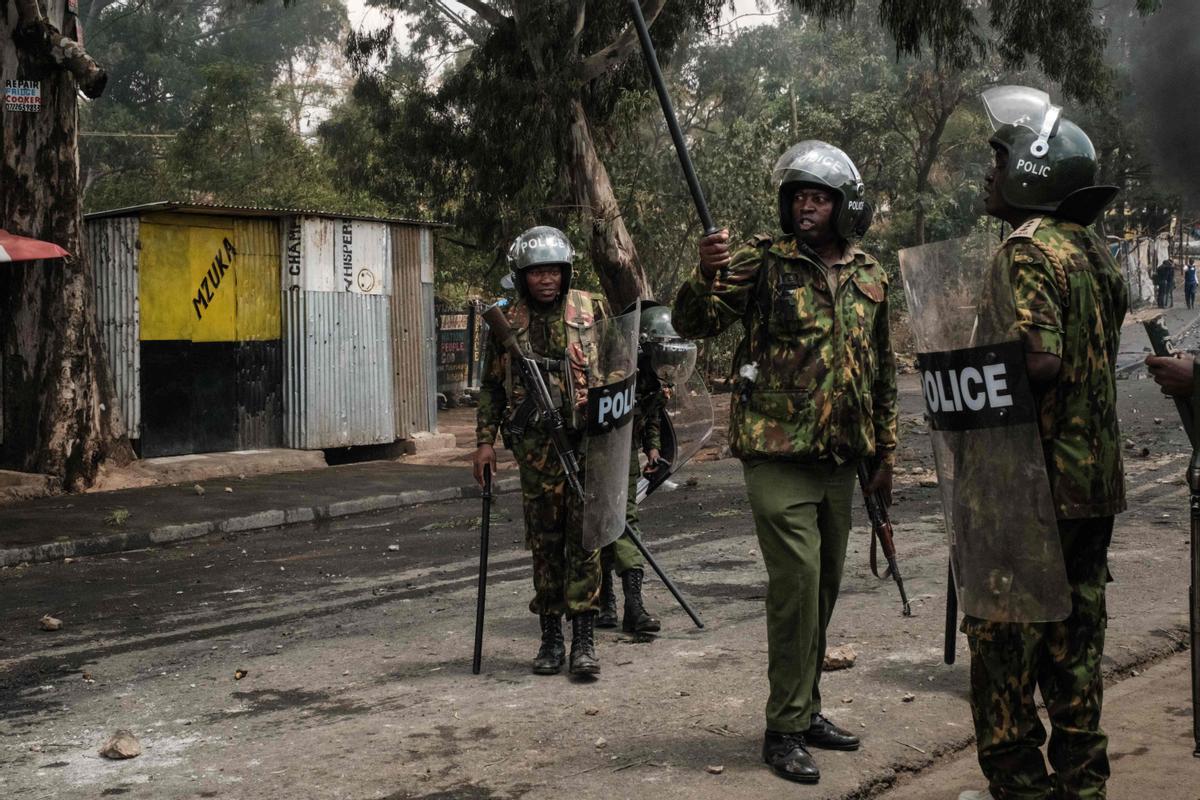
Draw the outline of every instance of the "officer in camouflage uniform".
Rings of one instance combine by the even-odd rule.
[[[557,674],[566,659],[561,621],[564,612],[572,621],[573,631],[569,671],[572,675],[591,676],[601,671],[594,649],[594,627],[601,577],[599,552],[582,548],[583,509],[579,498],[570,490],[558,456],[506,354],[489,340],[477,414],[477,450],[473,458],[475,477],[481,482],[485,463],[495,469],[494,442],[501,431],[520,468],[527,546],[532,551],[534,595],[529,607],[540,618],[542,643],[532,666],[534,674]],[[508,256],[519,298],[506,314],[522,350],[535,358],[554,399],[558,401],[577,453],[581,442],[587,389],[584,331],[597,318],[609,315],[604,301],[586,292],[570,289],[573,251],[563,232],[545,225],[527,230],[515,240]]]
[[[1015,227],[993,259],[992,274],[1006,273],[1012,297],[993,297],[989,304],[1016,306],[1017,333],[1025,345],[1027,369],[1039,406],[1039,423],[1071,595],[1071,614],[1066,620],[1037,624],[991,622],[967,616],[962,625],[971,649],[970,690],[980,766],[989,783],[989,791],[962,793],[960,800],[1104,799],[1109,766],[1100,720],[1103,682],[1101,669],[1106,621],[1107,552],[1115,515],[1126,508],[1116,402],[1115,361],[1128,299],[1124,279],[1101,237],[1088,227],[1115,195],[1117,189],[1095,185],[1096,161],[1094,147],[1084,132],[1053,109],[1043,129],[1004,121],[997,111],[1014,92],[1035,93],[1022,87],[999,87],[984,94],[996,129],[990,141],[996,162],[987,179],[986,211]],[[1053,730],[1047,752],[1054,774],[1049,776],[1039,748],[1047,738],[1035,706],[1034,687],[1041,690]]]
[[[850,510],[859,460],[870,461],[871,487],[890,499],[897,416],[895,365],[889,335],[887,276],[878,262],[850,242],[866,232],[872,216],[857,168],[841,150],[819,141],[805,141],[785,152],[772,174],[778,189],[781,237],[759,236],[730,252],[726,230],[700,240],[700,266],[678,292],[672,320],[684,337],[713,337],[740,320],[746,332],[733,359],[738,380],[732,401],[729,433],[732,452],[741,459],[759,542],[768,574],[767,607],[769,699],[762,759],[783,779],[815,783],[820,773],[807,747],[856,750],[860,741],[823,717],[819,685],[827,628],[838,594],[850,526]]]

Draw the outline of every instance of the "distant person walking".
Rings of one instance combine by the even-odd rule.
[[[1197,284],[1197,268],[1194,259],[1189,259],[1187,265],[1184,269],[1184,278],[1185,300],[1188,309],[1194,309]]]
[[[1160,264],[1157,270],[1156,280],[1157,288],[1157,305],[1161,308],[1167,307],[1170,303],[1171,298],[1170,293],[1173,286],[1174,271],[1172,262],[1168,259],[1164,259]]]

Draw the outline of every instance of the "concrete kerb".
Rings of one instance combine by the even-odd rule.
[[[292,524],[392,509],[410,507],[427,503],[479,497],[479,489],[473,485],[429,490],[416,490],[344,500],[322,506],[264,510],[252,514],[218,520],[167,525],[147,531],[111,532],[69,540],[50,542],[36,545],[0,549],[0,567],[8,567],[26,563],[43,563],[71,557],[92,556],[140,549],[198,538],[213,534],[244,533]],[[520,477],[515,475],[496,480],[492,491],[497,494],[520,490]]]

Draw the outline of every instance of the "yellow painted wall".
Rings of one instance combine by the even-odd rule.
[[[274,219],[235,218],[233,239],[238,249],[236,276],[237,296],[237,309],[235,323],[235,332],[239,342],[281,339],[281,235],[279,222]]]
[[[140,224],[139,297],[141,320],[141,339],[210,342],[280,339],[281,333],[280,310],[280,242],[278,222],[272,219],[248,219],[206,215],[161,213],[144,215]]]

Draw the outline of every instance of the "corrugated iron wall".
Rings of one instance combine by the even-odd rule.
[[[395,424],[398,437],[409,438],[416,432],[436,431],[436,416],[434,328],[432,285],[432,249],[429,229],[396,225],[392,227],[392,323],[393,381],[395,397]]]
[[[103,344],[114,389],[117,406],[129,437],[136,439],[141,436],[141,397],[140,310],[138,294],[139,218],[135,216],[99,219],[87,222],[85,233],[88,254],[93,266],[100,338]]]
[[[285,441],[289,447],[312,449],[388,443],[395,440],[394,404],[390,312],[388,296],[337,292],[303,291],[295,287],[284,294],[285,364]]]
[[[280,311],[281,291],[281,237],[279,221],[272,219],[234,218],[234,241],[237,245],[240,262],[236,268],[236,341],[237,445],[240,450],[276,447],[282,442],[282,331]]]

